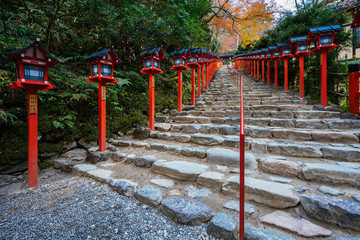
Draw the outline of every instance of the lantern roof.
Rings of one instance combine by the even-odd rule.
[[[189,49],[185,48],[181,49],[178,49],[170,53],[171,58],[172,57],[181,56],[186,56],[184,57],[189,58],[191,56],[190,53]]]
[[[290,40],[291,44],[295,44],[293,43],[297,44],[303,42],[307,42],[307,38],[308,40],[307,36],[298,36],[300,37],[296,37],[290,38]]]
[[[336,24],[337,25],[333,25],[321,26],[309,28],[309,33],[308,35],[310,36],[314,34],[327,33],[333,32],[337,32],[343,29],[342,28],[340,25]]]
[[[353,22],[351,26],[351,28],[355,28],[360,27],[360,7],[359,7],[357,8],[356,9],[356,14]]]
[[[122,62],[117,55],[112,47],[108,48],[105,48],[101,50],[99,50],[95,52],[89,56],[83,59],[89,61],[97,58],[101,58],[107,55],[107,54],[111,54],[110,55],[112,59],[112,61],[115,65],[117,64],[121,64]],[[115,60],[117,60],[120,62],[115,62]]]
[[[285,48],[290,47],[290,45],[287,41],[287,43],[277,43],[277,47],[280,48]]]
[[[270,46],[269,48],[268,46],[268,51],[275,51],[276,50],[276,46]]]
[[[197,54],[201,55],[202,53],[202,49],[200,48],[196,48],[194,49],[190,49],[190,54],[193,55]]]
[[[20,58],[22,53],[26,53],[28,50],[36,45],[39,47],[40,47],[40,51],[44,54],[46,58],[50,58],[52,62],[48,62],[49,67],[51,67],[59,63],[60,61],[51,55],[44,47],[40,42],[41,41],[36,40],[31,44],[21,49],[10,52],[8,52],[7,56],[7,60],[10,61],[16,61]]]
[[[154,48],[146,50],[140,53],[141,58],[142,57],[145,57],[154,55],[158,56],[160,60],[162,60],[166,59],[166,57],[161,47],[154,47]]]

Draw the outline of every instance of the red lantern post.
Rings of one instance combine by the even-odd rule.
[[[265,82],[265,68],[266,54],[268,50],[267,48],[264,48],[260,51],[262,51],[261,57],[262,61],[262,82]]]
[[[199,66],[198,59],[202,52],[201,48],[197,48],[195,49],[191,49],[190,52],[191,57],[188,60],[187,66],[191,68],[191,84],[192,88],[191,93],[191,104],[194,105],[195,105],[195,69],[198,68],[199,70]],[[200,76],[198,78],[198,96],[200,96]],[[200,72],[198,70],[198,74],[200,75]]]
[[[98,93],[99,111],[99,137],[99,152],[102,152],[106,150],[106,83],[116,83],[118,80],[113,77],[114,66],[122,63],[116,54],[112,47],[110,48],[106,48],[95,52],[89,56],[84,59],[88,61],[90,66],[90,70],[91,76],[85,81],[90,82],[98,83],[99,87]]]
[[[304,56],[310,54],[308,47],[307,36],[303,36],[299,37],[295,37],[290,39],[290,46],[296,48],[296,52],[294,56],[299,57],[299,69],[300,89],[300,98],[304,98]]]
[[[281,58],[284,59],[284,90],[287,91],[288,91],[288,59],[292,57],[291,53],[290,44],[288,43],[279,43],[278,42],[277,47],[280,52]]]
[[[276,46],[270,46],[269,48],[268,46],[268,51],[266,57],[267,55],[267,85],[270,85],[270,65],[271,60],[275,59],[274,58],[274,51],[276,50]]]
[[[155,80],[154,75],[157,74],[162,74],[163,72],[160,68],[160,61],[166,59],[166,58],[163,51],[161,47],[155,47],[155,48],[147,50],[144,51],[140,53],[140,56],[143,57],[143,69],[139,72],[149,74],[149,126],[152,131],[156,130],[155,129],[154,127],[155,117]]]
[[[170,69],[177,70],[178,74],[178,112],[182,112],[182,71],[184,70],[188,70],[188,68],[186,66],[186,60],[190,57],[190,53],[189,49],[178,49],[171,53],[170,55],[173,59],[173,67]]]
[[[17,81],[13,82],[10,88],[28,90],[28,187],[31,188],[36,187],[38,183],[38,102],[37,91],[46,91],[56,87],[48,82],[48,69],[60,62],[58,60],[51,56],[39,41],[39,38],[37,40],[25,48],[15,51],[9,53],[7,60],[15,62],[17,70]]]
[[[273,55],[274,63],[274,71],[275,69],[274,75],[274,79],[276,89],[278,86],[278,59],[280,59],[280,52],[278,48],[276,46],[276,50],[275,50]]]
[[[335,33],[343,29],[338,25],[329,25],[327,26],[321,26],[317,27],[309,28],[309,31],[308,35],[309,41],[314,41],[316,47],[313,49],[313,53],[321,52],[321,103],[325,108],[327,105],[327,52],[339,46],[334,44],[334,37]]]

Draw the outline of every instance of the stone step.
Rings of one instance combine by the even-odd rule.
[[[304,142],[289,140],[280,140],[272,141],[268,139],[254,139],[247,137],[249,138],[245,138],[245,146],[246,150],[256,153],[269,154],[276,154],[284,156],[299,157],[324,158],[334,160],[347,161],[352,162],[356,162],[360,161],[360,149],[358,148],[358,144],[341,147],[335,147],[329,144],[324,143],[312,142]]]
[[[252,125],[265,127],[266,126],[278,127],[291,128],[316,129],[360,129],[360,120],[344,119],[297,119],[275,118],[253,118],[245,117],[244,121],[245,125]]]
[[[155,132],[157,131],[150,133],[150,137],[155,139],[159,139],[176,142],[180,143],[184,143],[184,142],[198,145],[203,146],[224,146],[232,148],[239,148],[239,137],[237,136],[230,135],[222,137],[218,136],[219,135],[201,134],[202,133],[194,134],[179,134],[172,132]]]
[[[295,192],[295,188],[291,185],[268,181],[261,180],[249,177],[245,177],[245,186],[246,198],[254,201],[261,204],[275,208],[287,208],[296,206],[300,202],[299,198]]]
[[[285,129],[277,127],[261,127],[249,125],[245,127],[245,135],[254,138],[275,138],[305,141],[330,142],[343,144],[344,143],[359,143],[359,132],[355,131],[342,131],[337,129],[332,131],[308,129]],[[182,124],[160,123],[154,124],[157,131],[168,132],[195,133],[199,133],[229,135],[238,135],[240,131],[240,126],[207,124]]]
[[[287,129],[276,127],[261,127],[249,125],[245,127],[245,135],[254,138],[276,138],[293,140],[304,141],[329,142],[337,143],[342,144],[352,143],[354,144],[359,143],[359,132],[346,130],[346,131],[337,130],[329,131],[324,130],[304,129]],[[222,128],[233,128],[235,132],[236,127],[232,126],[225,126]]]

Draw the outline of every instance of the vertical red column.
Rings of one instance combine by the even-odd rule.
[[[204,80],[204,72],[205,68],[203,64],[202,66],[202,91],[206,90],[205,89]]]
[[[201,69],[199,64],[198,69],[198,96],[202,95],[201,94]]]
[[[267,85],[270,85],[270,60],[268,60],[267,63]]]
[[[321,54],[321,104],[325,107],[327,107],[327,51],[322,51]]]
[[[245,234],[244,236],[245,220],[245,139],[244,118],[244,113],[243,90],[243,86],[242,75],[240,78],[240,101],[241,105],[240,114],[240,173],[239,196],[240,203],[239,226],[239,238],[240,240],[244,240]]]
[[[257,60],[257,80],[259,80],[259,61],[261,60]]]
[[[300,70],[299,68],[300,74],[299,78],[300,80],[300,98],[304,98],[304,56],[301,55],[299,58],[299,66]]]
[[[256,78],[256,60],[254,60],[253,63],[254,67],[253,72],[253,77]]]
[[[208,88],[209,80],[209,69],[208,64],[205,64],[206,79],[206,86],[205,84],[206,88]]]
[[[182,112],[182,71],[180,70],[178,70],[178,112]]]
[[[264,65],[265,61],[264,59],[262,62],[262,82],[266,81],[265,80],[265,65],[264,67],[265,63]]]
[[[194,105],[195,105],[195,70],[192,66],[191,71],[191,104]]]
[[[349,88],[349,112],[354,113],[354,103],[356,99],[355,96],[354,85],[353,87],[354,83],[354,75],[356,74],[352,73],[349,73],[349,80],[348,84]]]
[[[285,58],[284,61],[284,87],[285,91],[288,91],[288,58]]]
[[[99,152],[102,152],[106,150],[106,83],[99,83],[99,100],[98,98],[99,104]]]
[[[275,79],[274,78],[275,82],[275,87],[278,87],[278,60],[274,60],[274,65],[275,71],[274,75]]]
[[[155,104],[154,99],[155,95],[154,91],[155,87],[155,81],[154,76],[153,74],[149,74],[149,128],[153,131],[155,130],[154,126],[155,116]]]
[[[37,116],[38,110],[38,101],[37,90],[29,90],[28,93],[28,187],[31,188],[36,187],[38,183],[38,114]]]
[[[253,73],[253,64],[251,59],[250,61],[250,74],[252,77]]]

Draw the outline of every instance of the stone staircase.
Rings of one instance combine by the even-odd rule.
[[[246,239],[301,239],[305,238],[338,239],[356,239],[360,234],[360,119],[350,118],[333,107],[322,109],[317,106],[309,105],[308,101],[259,82],[244,74],[244,100],[246,155],[245,163],[246,219]],[[177,212],[171,204],[193,209],[198,208],[197,203],[204,203],[215,215],[209,223],[208,232],[217,238],[232,239],[236,236],[236,221],[238,221],[239,175],[239,166],[240,94],[227,70],[224,66],[216,74],[208,89],[196,101],[196,106],[183,106],[183,112],[171,111],[169,115],[157,114],[154,132],[150,132],[145,128],[136,130],[134,135],[137,139],[128,136],[109,140],[108,151],[101,153],[96,152],[96,147],[89,148],[86,163],[78,164],[65,159],[60,160],[63,168],[70,164],[73,171],[109,183],[118,192],[127,196],[134,196],[139,200],[157,208],[176,222],[190,224],[208,221],[210,216],[189,220],[181,218],[187,214]],[[155,187],[157,194],[152,195],[148,185]],[[161,190],[160,199],[153,200],[154,195],[158,196]],[[136,194],[143,189],[146,194]]]

